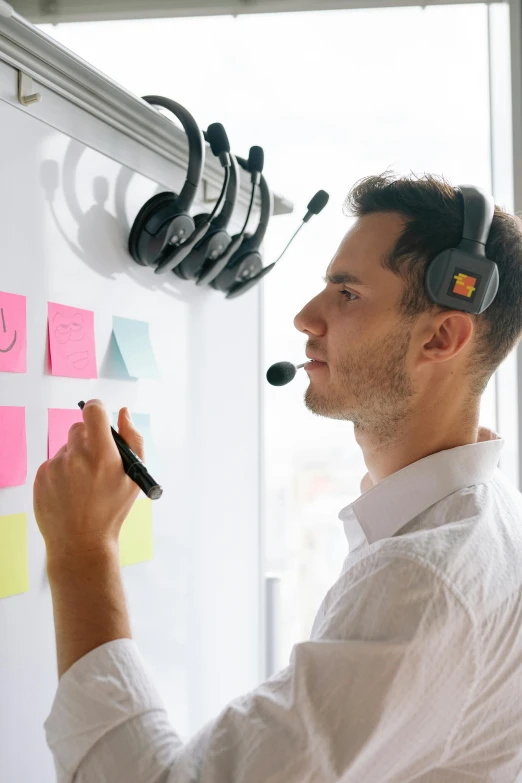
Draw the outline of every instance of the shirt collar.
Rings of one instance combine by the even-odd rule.
[[[465,487],[485,482],[491,479],[498,464],[505,441],[496,433],[482,426],[479,432],[480,438],[478,442],[440,451],[414,462],[384,479],[340,511],[338,517],[342,521],[351,551],[366,540],[371,544],[383,538],[392,536],[409,521],[435,503],[447,496]]]

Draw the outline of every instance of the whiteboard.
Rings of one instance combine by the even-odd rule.
[[[171,274],[167,280],[136,264],[127,253],[127,238],[132,221],[145,200],[164,189],[180,190],[185,169],[67,99],[46,80],[34,83],[42,102],[25,108],[16,100],[17,70],[2,53],[0,39],[0,290],[27,296],[27,374],[0,374],[0,405],[26,406],[28,477],[25,486],[0,489],[0,515],[28,513],[29,592],[0,600],[0,780],[4,783],[51,783],[56,777],[42,728],[58,684],[50,591],[45,572],[45,549],[32,512],[32,485],[37,468],[47,457],[47,408],[74,408],[78,400],[100,397],[111,413],[126,404],[132,411],[151,414],[151,428],[160,467],[157,479],[164,487],[164,496],[153,504],[154,560],[122,568],[133,634],[166,705],[173,725],[185,740],[232,699],[263,680],[260,521],[261,385],[265,383],[261,352],[261,286],[231,301],[210,287],[200,288]],[[52,377],[47,362],[47,301],[94,310],[98,380]],[[113,314],[148,322],[161,380],[131,380],[113,376],[110,347]],[[231,234],[241,225],[249,189],[245,177],[241,206],[235,210]],[[205,171],[215,183],[216,162],[208,151]],[[209,210],[201,192],[192,214]]]

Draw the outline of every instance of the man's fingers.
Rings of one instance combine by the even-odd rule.
[[[70,450],[76,451],[80,450],[84,451],[87,444],[87,434],[86,427],[84,422],[77,422],[70,426],[66,448]]]
[[[119,433],[128,445],[143,462],[145,457],[144,450],[144,439],[134,426],[127,407],[119,410],[118,421],[118,427]]]
[[[68,449],[68,448],[67,444],[65,444],[57,451],[52,459],[60,458],[64,456]]]
[[[99,399],[88,400],[82,411],[89,448],[101,457],[106,453],[117,452],[116,446],[111,432],[109,419],[103,403]]]

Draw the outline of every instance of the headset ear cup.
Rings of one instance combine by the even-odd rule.
[[[238,260],[243,254],[242,251],[242,247],[246,238],[250,235],[245,234],[241,243],[237,250],[233,254],[230,258],[225,268],[230,268],[234,267]],[[235,241],[239,237],[241,236],[240,232],[239,232],[231,236],[231,243]]]
[[[203,238],[198,242],[185,259],[172,270],[175,275],[182,279],[188,280],[193,279],[195,275],[192,272],[192,268],[196,260],[199,256],[198,252],[198,248],[206,237],[206,233]],[[199,213],[193,217],[194,225],[194,230],[197,230],[202,224],[204,220],[208,218],[209,213]],[[198,269],[201,265],[202,261],[197,261],[196,269]]]
[[[223,291],[227,291],[230,284],[231,285],[235,276],[235,271],[236,265],[242,258],[244,254],[241,249],[247,235],[244,235],[242,243],[233,255],[232,255],[224,269],[208,284],[217,290]],[[232,236],[232,242],[240,235],[238,233]]]
[[[262,260],[259,251],[240,251],[234,263],[226,266],[224,270],[209,284],[217,290],[227,291],[235,284],[253,276],[262,269]]]
[[[239,266],[236,270],[236,282],[242,282],[252,278],[259,274],[263,268],[262,261],[260,253],[257,251],[247,255],[239,265]]]
[[[154,224],[154,216],[159,217],[168,224],[168,216],[171,212],[173,219],[177,212],[177,195],[172,192],[162,192],[154,196],[145,203],[139,211],[133,223],[129,237],[128,248],[131,255],[136,262],[144,266],[152,266],[164,243],[164,239],[155,236],[154,228],[158,230],[162,227],[159,219],[157,227]],[[168,226],[165,231],[165,236],[168,229]]]
[[[180,277],[187,280],[194,280],[198,275],[205,261],[205,257],[207,250],[207,241],[208,233],[215,233],[216,230],[207,233],[192,249],[186,258],[172,270]]]

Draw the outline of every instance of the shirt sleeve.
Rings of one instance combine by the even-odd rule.
[[[477,676],[475,624],[462,599],[427,565],[413,559],[376,553],[357,563],[336,584],[326,598],[326,611],[313,639],[293,646],[289,666],[254,690],[230,703],[217,718],[209,722],[185,745],[169,724],[161,699],[150,680],[137,647],[133,640],[123,639],[100,646],[79,660],[62,677],[45,727],[60,783],[315,783],[377,781],[381,783],[402,783],[442,764],[474,688]]]

